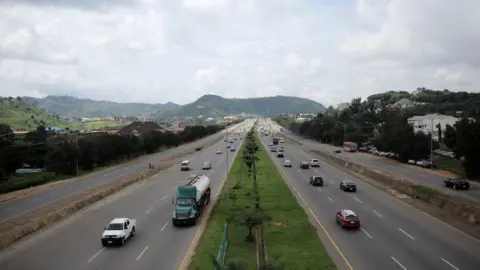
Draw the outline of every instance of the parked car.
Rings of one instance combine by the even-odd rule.
[[[460,189],[467,190],[468,190],[470,186],[469,182],[467,180],[460,178],[449,178],[445,180],[444,181],[444,186],[446,187],[450,187],[456,190],[462,190]]]
[[[320,176],[311,176],[310,179],[310,185],[315,186],[323,186],[323,178]]]

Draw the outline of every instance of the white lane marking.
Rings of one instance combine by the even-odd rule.
[[[354,199],[360,203],[362,203],[362,201],[356,197],[353,197]]]
[[[168,222],[162,227],[161,231],[162,233],[164,229],[168,226]]]
[[[333,201],[329,196],[328,198],[332,203]]]
[[[332,184],[336,183],[334,181],[330,180],[328,181]]]
[[[399,266],[404,270],[407,270],[395,257],[391,256],[391,259]]]
[[[7,208],[3,211],[9,211],[13,209],[14,209],[14,207],[10,207],[8,208]]]
[[[443,261],[454,269],[456,270],[460,270],[458,268],[448,261],[446,259],[442,258],[440,259]]]
[[[178,188],[176,187],[172,190],[174,191]]]
[[[145,214],[147,214],[152,210],[153,210],[154,207],[153,206],[151,207],[147,210],[146,209]]]
[[[34,202],[38,200],[38,198],[34,198],[30,201]]]
[[[367,231],[362,228],[361,229],[368,237],[372,239],[373,238]]]
[[[298,173],[302,173],[303,172],[299,169],[297,169]]]
[[[316,188],[321,192],[323,190],[319,187]]]
[[[163,200],[169,197],[167,196],[165,196],[160,199]]]
[[[372,210],[374,213],[380,217],[383,217],[381,214],[374,210]]]
[[[413,240],[414,240],[416,239],[402,229],[400,228],[398,228],[401,232]]]
[[[106,177],[110,174],[108,173],[107,173],[102,176],[105,177]]]
[[[138,261],[145,252],[147,251],[148,247],[149,246],[146,246],[137,258],[136,260]]]
[[[88,260],[88,264],[89,263],[97,257],[105,248],[103,248],[100,250]]]

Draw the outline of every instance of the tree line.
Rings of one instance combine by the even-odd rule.
[[[235,121],[224,125],[190,126],[178,133],[153,131],[136,136],[105,135],[93,136],[84,136],[74,140],[59,137],[51,136],[44,126],[40,126],[34,131],[28,132],[22,139],[16,138],[9,126],[4,124],[0,124],[0,179],[4,180],[15,174],[17,169],[27,166],[31,168],[43,168],[48,172],[53,172],[59,175],[76,175],[78,171],[91,171],[99,167],[107,166],[120,161],[134,158],[141,155],[153,153],[163,148],[170,148],[202,138],[215,133],[223,129],[227,126],[239,122]]]
[[[359,146],[366,145],[373,145],[380,151],[393,152],[399,155],[398,159],[402,161],[425,159],[429,156],[432,150],[438,149],[441,142],[453,150],[457,158],[463,160],[462,164],[466,176],[473,179],[480,177],[480,130],[480,123],[469,118],[463,118],[453,126],[446,126],[444,131],[440,125],[434,126],[439,135],[439,141],[431,140],[430,135],[419,132],[415,133],[413,126],[408,123],[407,119],[414,115],[425,115],[425,106],[414,106],[404,109],[394,106],[390,103],[384,102],[379,105],[373,103],[369,100],[363,101],[359,98],[354,98],[346,109],[339,111],[331,108],[323,113],[319,113],[312,119],[299,123],[287,115],[280,115],[272,119],[281,125],[298,134],[310,137],[322,142],[340,146],[346,141],[356,142]]]

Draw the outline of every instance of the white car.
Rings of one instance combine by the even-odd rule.
[[[320,164],[318,159],[312,159],[310,162],[310,166],[313,167],[320,167]]]
[[[221,149],[217,149],[216,154],[222,154],[222,153]]]
[[[286,167],[292,167],[292,164],[290,160],[285,160],[283,166]]]
[[[101,240],[103,246],[111,245],[116,244],[124,245],[126,240],[135,235],[136,229],[136,220],[128,218],[114,218],[104,230]]]

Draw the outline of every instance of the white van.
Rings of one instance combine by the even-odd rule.
[[[183,161],[182,161],[180,166],[181,170],[182,171],[186,171],[190,170],[190,162],[189,160],[185,160]]]

